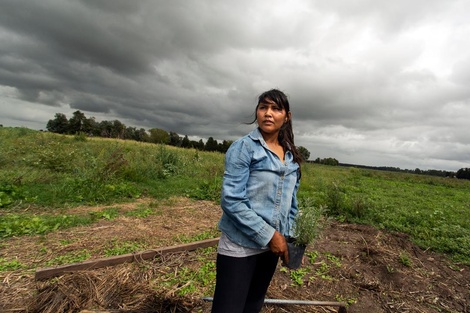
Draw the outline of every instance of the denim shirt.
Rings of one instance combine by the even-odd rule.
[[[221,206],[223,211],[219,224],[219,229],[226,234],[231,241],[242,246],[252,248],[262,248],[267,246],[276,230],[285,236],[292,236],[294,218],[298,211],[296,194],[299,186],[299,165],[293,161],[293,155],[289,150],[285,154],[284,164],[277,155],[269,149],[258,128],[234,142],[227,151],[225,158],[225,169],[223,181]]]

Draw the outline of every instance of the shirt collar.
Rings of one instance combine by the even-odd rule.
[[[260,142],[262,146],[266,148],[267,149],[269,149],[259,129],[259,127],[257,127],[249,133],[249,137],[254,140],[256,140]],[[289,143],[287,143],[288,150],[287,153],[291,153],[290,148],[291,150],[291,147]]]

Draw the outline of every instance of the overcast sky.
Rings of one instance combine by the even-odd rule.
[[[256,126],[243,124],[252,121],[258,95],[271,88],[283,90],[290,98],[296,144],[309,149],[312,159],[332,157],[343,163],[425,169],[456,170],[470,166],[470,0],[400,0],[390,1],[368,0],[345,1],[335,0],[260,1],[120,0],[1,0],[0,11],[0,123],[4,126],[23,126],[35,129],[46,129],[47,121],[62,112],[69,118],[76,109],[97,120],[119,120],[127,126],[149,129],[158,128],[204,139],[233,140],[249,132]]]

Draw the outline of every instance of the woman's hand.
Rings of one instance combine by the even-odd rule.
[[[289,262],[289,258],[287,245],[285,237],[280,233],[276,230],[272,238],[269,243],[269,247],[272,252],[277,255],[281,257],[281,258],[284,263],[288,263]]]

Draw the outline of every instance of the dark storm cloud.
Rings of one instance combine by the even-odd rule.
[[[467,38],[470,34],[470,4],[460,1],[330,1],[161,1],[93,0],[69,1],[47,0],[40,1],[4,0],[0,12],[0,122],[6,124],[15,122],[41,129],[55,113],[62,112],[70,116],[77,109],[100,120],[119,120],[130,126],[149,129],[156,127],[199,138],[235,139],[255,127],[244,123],[252,121],[258,93],[274,87],[285,91],[291,99],[297,143],[308,148],[314,157],[335,157],[342,162],[406,167],[454,169],[469,164],[470,148],[466,128],[469,112],[470,49]]]

